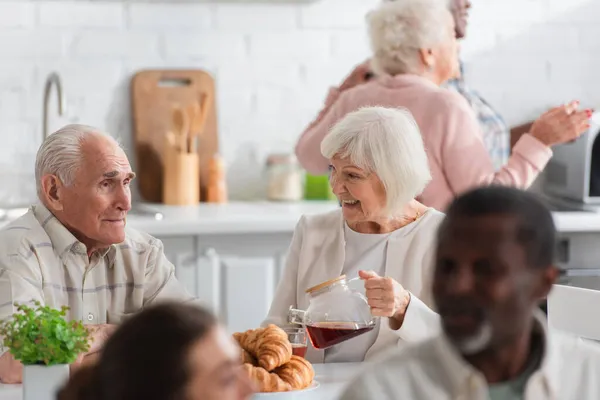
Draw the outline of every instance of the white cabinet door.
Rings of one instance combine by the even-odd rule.
[[[183,236],[179,237],[170,237],[160,238],[164,245],[166,258],[174,264],[176,277],[192,295],[198,298],[202,304],[209,308],[218,315],[220,312],[221,294],[219,290],[220,284],[220,269],[218,256],[212,248],[198,248],[196,237],[192,236]]]
[[[177,278],[193,296],[198,296],[197,278],[197,268],[195,268],[197,259],[196,248],[196,243],[193,236],[175,236],[173,237],[164,237],[157,238],[162,241],[166,257],[175,267],[175,274]]]
[[[230,332],[240,331],[257,328],[267,315],[284,260],[284,255],[287,251],[291,237],[291,233],[269,233],[263,234],[254,233],[250,234],[225,234],[201,235],[197,237],[197,248],[199,254],[207,253],[212,256],[201,258],[199,265],[206,283],[212,283],[211,296],[219,307],[219,316]]]
[[[171,236],[158,238],[163,242],[167,258],[175,265],[175,275],[189,292],[217,314],[230,332],[242,331],[259,327],[269,310],[277,281],[281,273],[290,237],[283,234],[275,235],[233,235]]]
[[[223,299],[225,307],[223,321],[230,332],[238,332],[259,327],[266,316],[272,300],[274,291],[274,279],[276,262],[275,258],[255,258],[221,257],[223,287],[225,294]]]

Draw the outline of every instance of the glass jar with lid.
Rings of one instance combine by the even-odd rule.
[[[272,154],[267,159],[267,199],[275,201],[298,201],[302,200],[304,194],[303,189],[303,172],[294,154]]]
[[[375,319],[372,315],[366,298],[361,293],[350,288],[346,276],[342,276],[322,283],[306,290],[310,297],[308,308],[304,311],[290,307],[288,315],[288,322],[292,324],[300,324],[305,326],[312,345],[317,349],[325,349],[370,331],[375,327],[376,323]]]

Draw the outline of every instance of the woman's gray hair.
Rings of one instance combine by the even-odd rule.
[[[384,74],[395,75],[405,73],[419,73],[419,49],[430,48],[440,44],[449,39],[449,30],[448,23],[452,20],[448,0],[395,0],[382,3],[374,10],[367,14],[367,21],[371,47],[373,54],[371,63],[373,71],[377,74]]]
[[[377,175],[385,187],[387,199],[386,211],[390,217],[397,215],[408,202],[421,194],[431,178],[428,160],[419,128],[411,113],[407,110],[378,107],[365,107],[348,114],[335,125],[321,143],[321,151],[323,156],[329,159],[334,157],[349,158],[351,163],[364,170]]]
[[[88,135],[100,135],[112,139],[116,145],[120,146],[119,142],[114,138],[108,134],[96,128],[90,126],[78,124],[70,124],[49,135],[44,141],[38,150],[35,165],[35,174],[37,194],[41,201],[43,198],[43,189],[41,184],[43,176],[50,174],[56,175],[64,185],[69,186],[73,184],[78,169],[82,161],[82,144]]]

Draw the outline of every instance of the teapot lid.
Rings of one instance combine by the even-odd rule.
[[[317,291],[328,286],[332,284],[346,279],[346,275],[342,275],[340,276],[335,278],[321,283],[305,290],[306,293],[311,293],[315,291]]]

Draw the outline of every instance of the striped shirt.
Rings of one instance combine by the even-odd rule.
[[[510,153],[510,130],[501,115],[475,91],[468,87],[463,78],[463,65],[461,62],[461,77],[446,82],[443,87],[456,91],[466,99],[475,113],[481,129],[484,144],[489,153],[496,171],[507,163]]]
[[[10,317],[15,310],[14,303],[27,303],[35,299],[45,305],[57,308],[68,306],[67,318],[81,320],[86,324],[116,324],[129,315],[156,301],[165,300],[185,301],[193,299],[174,276],[174,266],[166,259],[161,242],[149,235],[127,228],[125,241],[96,252],[89,258],[84,244],[77,240],[45,206],[35,205],[27,213],[0,230],[0,319]]]

